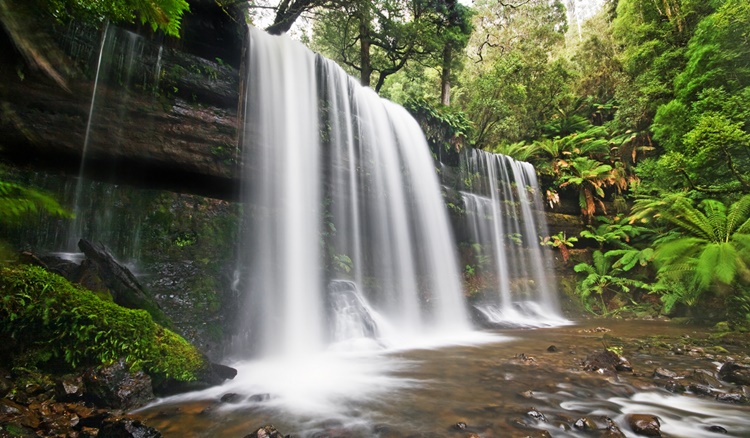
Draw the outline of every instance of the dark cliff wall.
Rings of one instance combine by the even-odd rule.
[[[170,40],[146,31],[117,29],[110,25],[105,31],[72,25],[65,27],[44,26],[27,15],[3,15],[0,36],[0,108],[0,159],[14,164],[75,174],[79,173],[84,147],[86,151],[84,171],[88,177],[233,199],[237,192],[237,118],[240,58],[245,27],[211,2],[197,1],[183,23],[184,40]]]

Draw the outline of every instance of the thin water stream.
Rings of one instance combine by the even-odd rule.
[[[327,352],[299,363],[262,361],[236,364],[241,371],[235,381],[214,389],[163,400],[134,414],[162,432],[165,437],[242,437],[263,425],[274,424],[282,433],[305,437],[466,437],[472,432],[481,437],[555,437],[606,436],[598,432],[583,433],[572,426],[578,418],[586,417],[597,423],[609,416],[628,438],[636,436],[628,427],[624,417],[628,413],[654,414],[660,417],[662,437],[685,437],[750,436],[750,406],[721,403],[709,397],[673,394],[663,389],[665,383],[653,377],[654,368],[661,367],[680,373],[715,372],[719,364],[702,355],[675,354],[665,349],[648,348],[660,342],[688,344],[707,337],[705,330],[661,322],[637,321],[631,322],[595,321],[571,326],[530,330],[508,330],[480,336],[461,345],[406,349],[364,348],[357,353]],[[605,374],[583,370],[582,363],[588,354],[602,349],[604,345],[620,345],[633,366],[634,373]],[[545,415],[547,422],[534,420],[525,415],[533,408]],[[729,346],[731,356],[741,360],[748,352]],[[709,430],[711,426],[721,426],[728,432],[725,436]],[[598,324],[608,328],[609,332],[596,331]],[[462,431],[454,426],[464,422],[468,427]],[[547,351],[552,344],[558,351]]]

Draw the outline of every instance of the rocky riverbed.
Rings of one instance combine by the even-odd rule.
[[[364,397],[341,391],[327,401],[337,405],[303,410],[279,393],[257,393],[258,388],[242,383],[242,363],[238,382],[185,396],[163,399],[143,410],[132,410],[155,401],[147,375],[124,373],[116,364],[108,370],[58,376],[43,375],[19,368],[0,370],[0,436],[41,437],[259,437],[263,436],[356,437],[544,437],[587,436],[612,437],[660,436],[675,437],[747,436],[750,432],[750,335],[743,333],[722,333],[712,329],[658,321],[622,321],[598,320],[565,327],[538,329],[510,329],[497,332],[497,342],[383,353],[371,361],[396,361],[402,365],[383,372],[389,380],[379,382],[386,390]],[[337,376],[341,389],[349,383],[347,376]]]
[[[465,346],[451,346],[382,353],[367,360],[370,365],[380,361],[398,363],[378,376],[362,376],[363,386],[350,386],[352,378],[341,374],[332,378],[331,385],[338,386],[327,399],[313,397],[321,406],[304,406],[305,391],[295,392],[294,396],[243,380],[243,373],[263,369],[238,363],[239,377],[220,388],[186,397],[167,399],[135,413],[134,417],[160,430],[164,437],[192,436],[216,437],[273,436],[265,426],[273,423],[282,435],[309,437],[552,437],[583,436],[618,437],[656,436],[675,437],[749,436],[750,432],[750,408],[748,398],[750,337],[744,333],[722,333],[713,329],[659,321],[625,321],[597,320],[559,328],[498,330],[497,341]],[[304,379],[298,375],[287,377],[304,386]],[[327,390],[321,385],[317,395]],[[312,379],[323,379],[319,372]]]

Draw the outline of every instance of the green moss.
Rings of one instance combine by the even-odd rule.
[[[98,297],[90,291],[76,287],[63,278],[38,267],[26,266],[0,268],[0,333],[0,337],[13,339],[17,344],[15,360],[30,366],[53,366],[61,362],[71,366],[108,364],[123,358],[132,369],[142,369],[150,374],[185,381],[193,380],[207,365],[201,354],[183,338],[155,323],[147,311],[124,308]]]

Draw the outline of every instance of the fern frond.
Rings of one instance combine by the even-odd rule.
[[[690,238],[684,238],[678,239],[659,245],[654,252],[654,259],[658,265],[666,265],[676,263],[681,263],[695,255],[706,242],[706,240],[694,237]]]
[[[701,202],[700,207],[704,210],[706,218],[710,227],[712,238],[711,240],[715,242],[722,242],[727,240],[728,234],[727,224],[726,205],[719,201],[708,199]]]
[[[735,232],[746,233],[750,233],[750,229],[745,231],[741,229],[744,227],[749,226],[750,222],[750,195],[746,195],[731,205],[727,217],[727,227],[730,234]]]
[[[686,198],[680,198],[672,206],[662,213],[662,217],[673,224],[695,235],[710,241],[714,241],[714,230],[708,218],[702,212],[697,209]]]

